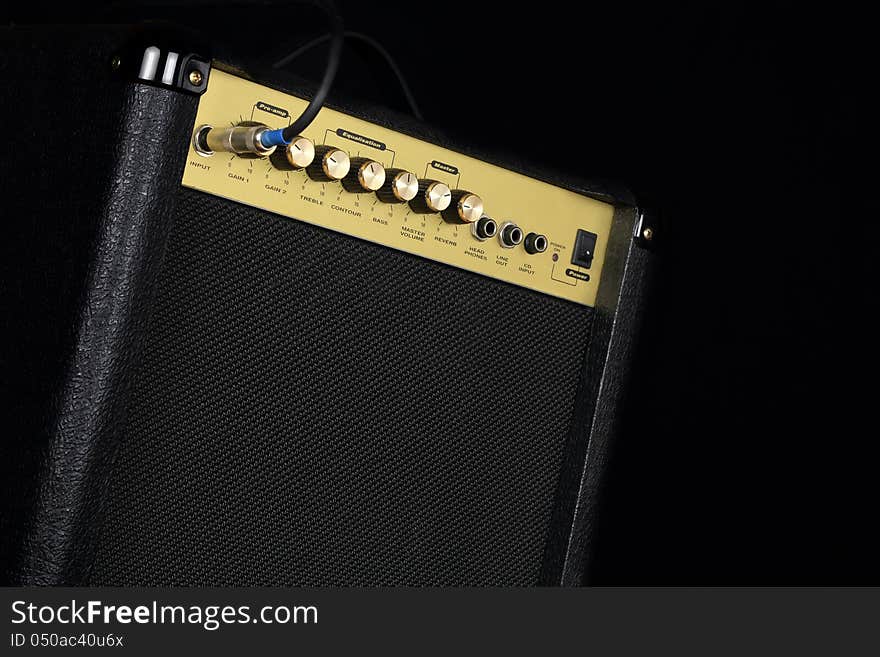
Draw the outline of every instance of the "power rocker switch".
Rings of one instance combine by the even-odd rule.
[[[574,246],[571,262],[574,265],[590,269],[596,248],[597,239],[597,235],[582,229],[578,229]]]

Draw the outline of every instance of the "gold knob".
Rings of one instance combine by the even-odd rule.
[[[299,170],[308,167],[313,161],[315,157],[315,146],[311,140],[302,136],[296,136],[291,143],[277,149],[270,157],[272,164],[277,168],[283,170]]]
[[[386,173],[386,179],[384,185],[376,192],[378,197],[382,202],[389,203],[402,203],[410,201],[415,198],[418,192],[418,180],[416,176],[410,172],[400,169],[388,169]]]
[[[424,214],[441,212],[447,208],[450,204],[452,196],[450,188],[444,183],[432,180],[419,180],[418,195],[410,202],[411,209],[417,213]]]
[[[386,172],[384,166],[380,163],[368,158],[360,157],[355,157],[350,160],[351,165],[349,172],[342,180],[342,184],[346,191],[357,193],[375,192],[382,187],[386,179]]]
[[[442,212],[443,219],[451,223],[472,223],[478,221],[483,215],[483,200],[477,195],[465,190],[453,190],[451,194],[451,202],[446,210]]]
[[[341,180],[349,173],[350,167],[350,159],[346,152],[334,147],[325,145],[320,145],[315,147],[315,159],[307,168],[307,173],[313,180],[328,182]]]

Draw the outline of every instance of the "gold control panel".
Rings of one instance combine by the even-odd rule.
[[[297,147],[313,145],[318,157],[324,157],[322,170],[316,158],[309,167],[295,168],[299,151],[291,150],[286,163],[279,152],[272,157],[242,157],[233,153],[198,149],[198,139],[192,141],[182,183],[188,187],[547,294],[592,307],[595,303],[614,211],[610,205],[325,107],[303,134]],[[244,122],[259,122],[273,129],[287,127],[308,104],[304,100],[215,69],[211,72],[208,88],[200,100],[194,134],[203,126],[227,127]],[[359,185],[350,174],[345,180],[334,180],[332,167],[347,159],[356,164],[369,160],[382,166],[389,178],[383,188],[370,192],[371,182],[362,176]],[[449,203],[448,194],[453,204],[444,212],[432,211],[436,204]],[[488,218],[482,225],[476,218]]]

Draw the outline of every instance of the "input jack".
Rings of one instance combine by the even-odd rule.
[[[193,147],[196,153],[204,157],[211,157],[215,152],[208,146],[207,137],[208,133],[213,129],[213,126],[206,124],[198,127],[193,134]]]
[[[522,229],[513,222],[505,222],[500,227],[498,231],[498,236],[502,247],[507,248],[513,248],[522,243],[524,236]]]
[[[199,137],[200,146],[206,151],[217,152],[230,152],[241,156],[262,157],[270,155],[275,151],[275,146],[267,147],[263,146],[260,139],[261,134],[268,130],[267,126],[254,122],[244,122],[228,128],[217,128],[209,127],[204,131],[204,135]],[[196,134],[201,135],[203,129],[199,129]]]
[[[491,218],[484,215],[476,222],[472,223],[472,231],[474,236],[480,241],[484,241],[493,237],[497,234],[498,227],[496,222]]]
[[[532,232],[525,236],[524,245],[525,250],[530,254],[537,254],[545,252],[548,246],[548,241],[545,235]]]

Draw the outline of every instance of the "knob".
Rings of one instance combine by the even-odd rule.
[[[524,249],[530,254],[537,254],[545,252],[548,246],[548,241],[545,235],[532,232],[526,235],[524,242]]]
[[[451,203],[442,214],[443,219],[451,223],[472,223],[479,220],[483,214],[483,202],[481,198],[475,194],[465,190],[452,190]]]
[[[350,160],[350,169],[348,173],[342,180],[342,185],[346,191],[353,193],[359,193],[374,192],[380,189],[384,183],[386,178],[386,172],[384,166],[380,163],[368,158],[360,157],[355,157]]]
[[[319,145],[315,147],[315,156],[314,160],[306,169],[307,173],[312,180],[327,182],[342,180],[348,173],[350,168],[350,163],[349,156],[343,151],[335,147],[324,145]]]
[[[441,212],[447,208],[451,201],[451,190],[447,185],[441,182],[430,180],[420,180],[416,197],[410,201],[410,206],[413,211],[420,214],[424,214]]]
[[[418,180],[416,176],[410,172],[400,169],[388,169],[386,173],[386,179],[383,185],[377,192],[377,196],[382,202],[389,203],[403,203],[412,200],[418,192]]]
[[[313,143],[310,139],[301,136],[297,136],[288,144],[280,147],[275,150],[270,157],[271,162],[277,169],[284,170],[299,170],[307,167],[314,161],[316,149]]]

